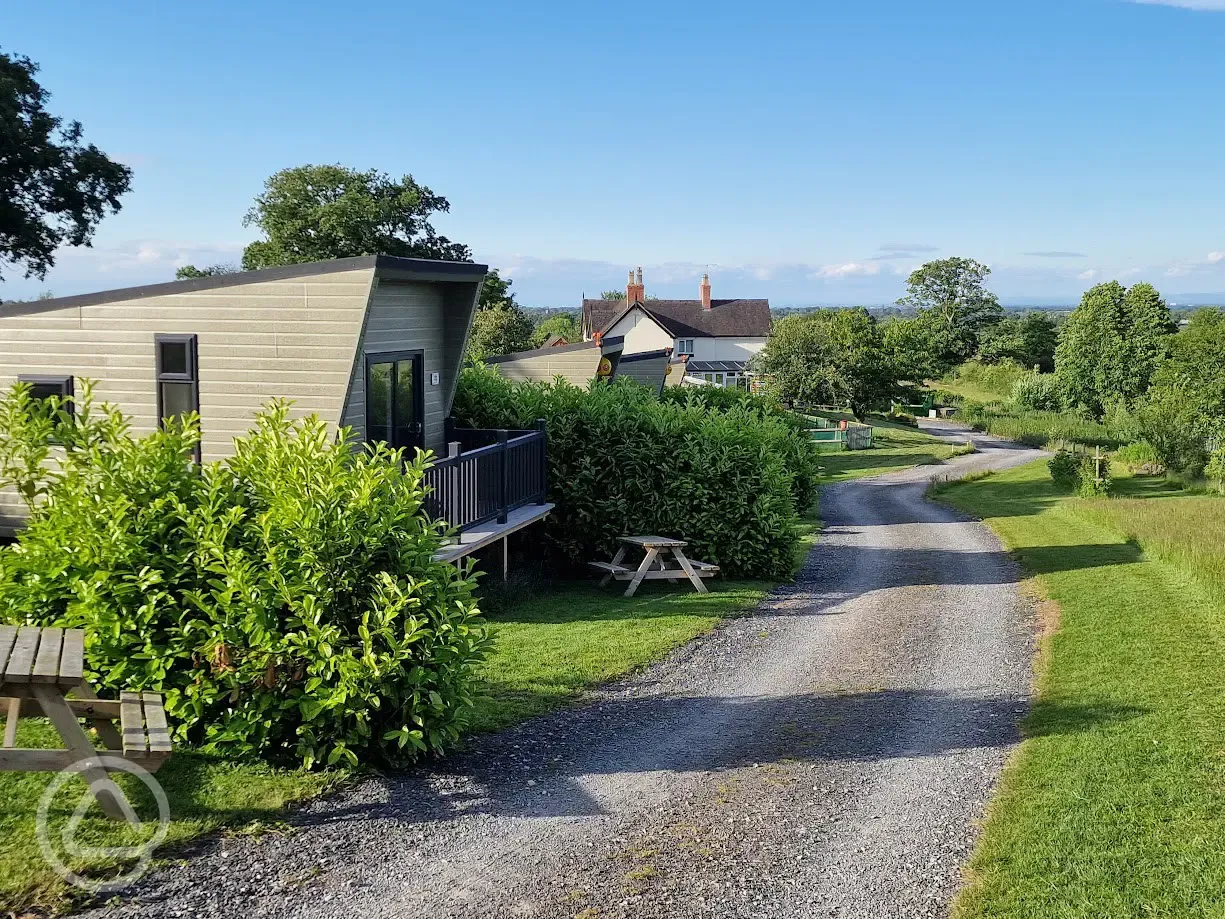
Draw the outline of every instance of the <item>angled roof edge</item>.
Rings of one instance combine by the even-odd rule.
[[[646,360],[655,360],[660,358],[667,357],[670,353],[670,349],[661,349],[657,350],[644,352],[639,352],[627,355],[623,353],[620,359],[620,363],[623,364]]]
[[[30,315],[61,309],[238,286],[346,271],[375,269],[379,275],[394,279],[432,281],[478,281],[488,272],[488,266],[481,264],[377,255],[320,261],[199,278],[152,284],[29,302],[0,304],[0,318]]]
[[[605,338],[599,344],[595,340],[580,342],[569,345],[538,348],[485,359],[484,364],[495,364],[550,355],[570,353],[585,350],[599,350],[601,354],[618,351],[623,347],[624,337],[618,336],[611,338]]]
[[[672,330],[667,327],[658,316],[653,313],[640,301],[636,301],[628,305],[600,330],[602,333],[606,333],[635,309],[639,309],[661,329],[661,330],[670,337],[674,337]]]

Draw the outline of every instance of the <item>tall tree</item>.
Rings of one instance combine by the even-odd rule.
[[[1100,416],[1110,403],[1120,402],[1132,404],[1147,391],[1157,368],[1168,352],[1171,334],[1175,328],[1168,307],[1152,285],[1141,283],[1128,289],[1116,281],[1096,285],[1086,293],[1061,330],[1055,358],[1058,381],[1066,402]]]
[[[908,294],[896,302],[900,305],[918,309],[920,320],[927,325],[936,351],[935,357],[946,369],[974,356],[986,331],[1003,318],[1004,314],[995,294],[986,289],[985,282],[991,271],[989,267],[972,259],[953,257],[927,263],[912,273],[907,280]]]
[[[508,278],[501,278],[498,269],[493,268],[486,275],[478,298],[478,309],[487,309],[502,305],[518,308],[514,293],[510,291],[513,281]]]
[[[239,266],[227,263],[218,263],[200,268],[190,264],[178,268],[175,273],[175,278],[180,280],[219,276],[240,272]]]
[[[129,191],[131,172],[126,166],[111,160],[95,146],[82,144],[82,124],[52,116],[45,108],[49,95],[34,78],[40,67],[27,58],[0,52],[0,260],[23,268],[25,276],[43,278],[54,263],[54,252],[61,246],[88,246],[101,218],[120,209],[119,197]]]
[[[511,304],[501,304],[485,309],[479,309],[474,317],[469,337],[467,356],[471,360],[482,360],[532,348],[533,323],[520,308]]]
[[[756,368],[767,376],[769,388],[782,400],[846,407],[860,419],[873,407],[887,403],[900,389],[893,364],[887,352],[881,331],[874,318],[863,308],[835,310],[818,310],[810,313],[791,315],[776,322],[765,347],[755,360]]]
[[[983,363],[994,364],[1007,360],[1012,360],[1027,368],[1037,367],[1040,372],[1051,372],[1054,368],[1055,349],[1058,341],[1058,329],[1055,320],[1043,312],[1035,311],[1021,317],[1007,316],[985,332],[980,343],[979,358]]]
[[[449,211],[449,202],[406,174],[398,182],[379,170],[358,171],[338,165],[307,165],[279,171],[267,180],[265,187],[244,219],[244,224],[258,227],[266,237],[245,247],[241,265],[246,270],[330,259],[379,254],[461,261],[470,260],[470,249],[437,233],[430,221],[432,215]]]
[[[606,290],[601,292],[601,299],[608,300],[618,300],[625,299],[627,293],[623,290]]]

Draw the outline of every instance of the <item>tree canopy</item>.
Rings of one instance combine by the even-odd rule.
[[[534,327],[530,318],[518,307],[511,303],[504,303],[478,310],[474,317],[468,343],[467,355],[469,359],[478,361],[532,348]]]
[[[570,343],[576,343],[583,340],[573,313],[563,312],[544,319],[536,324],[532,339],[533,347],[541,347],[552,338],[560,335]]]
[[[471,260],[468,247],[438,234],[429,219],[435,214],[449,211],[449,202],[406,174],[398,182],[379,170],[360,171],[337,165],[306,165],[283,170],[271,176],[244,220],[244,225],[255,226],[266,236],[246,246],[241,263],[245,270],[339,258],[380,254],[461,261]]]
[[[1055,361],[1057,378],[1066,403],[1100,416],[1108,405],[1115,403],[1133,404],[1148,390],[1158,366],[1168,352],[1174,326],[1169,309],[1152,284],[1140,283],[1128,289],[1116,281],[1097,285],[1086,292],[1060,332]]]
[[[777,396],[786,401],[846,407],[861,419],[876,405],[888,402],[899,390],[896,371],[886,350],[883,334],[874,318],[863,308],[824,310],[788,316],[776,322],[766,346],[756,359],[757,368],[768,376],[768,384]]]
[[[987,329],[981,337],[978,357],[983,363],[996,364],[1010,359],[1029,369],[1037,367],[1040,372],[1048,373],[1054,370],[1055,349],[1058,341],[1058,327],[1056,321],[1046,313],[1034,311],[1022,316],[1006,316],[997,323]]]
[[[101,219],[120,210],[119,198],[129,190],[132,171],[104,155],[96,146],[82,144],[82,124],[53,116],[44,108],[50,94],[34,78],[40,68],[27,58],[0,52],[0,264],[7,263],[23,268],[25,277],[44,277],[54,262],[55,251],[62,246],[88,246]]]
[[[518,307],[514,294],[510,290],[513,283],[511,279],[501,277],[498,269],[492,268],[486,275],[480,293],[478,301],[478,309],[486,309],[501,305],[506,305]]]
[[[200,268],[190,264],[178,268],[175,273],[175,278],[179,280],[192,279],[226,275],[240,272],[239,266],[227,263],[218,263]]]
[[[934,359],[945,370],[974,356],[986,332],[1003,318],[1004,314],[995,294],[986,289],[985,282],[991,271],[988,266],[969,258],[954,257],[926,263],[912,273],[907,280],[907,295],[896,302],[900,305],[918,309],[917,321],[930,341]]]

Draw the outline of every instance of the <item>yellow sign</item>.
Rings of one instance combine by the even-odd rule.
[[[607,357],[602,357],[598,367],[597,375],[600,377],[609,377],[612,373],[612,361]]]

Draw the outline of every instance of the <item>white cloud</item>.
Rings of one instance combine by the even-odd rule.
[[[1157,5],[1203,11],[1225,11],[1225,0],[1130,0],[1134,3],[1149,5]]]
[[[1089,269],[1077,275],[1078,280],[1089,281],[1094,279],[1099,273],[1096,269]]]
[[[840,279],[854,277],[867,277],[879,275],[881,269],[879,263],[863,262],[850,262],[840,264],[826,265],[810,273],[809,277],[816,279]]]
[[[1209,264],[1216,264],[1225,261],[1225,252],[1221,251],[1216,251],[1208,253],[1206,260]]]

